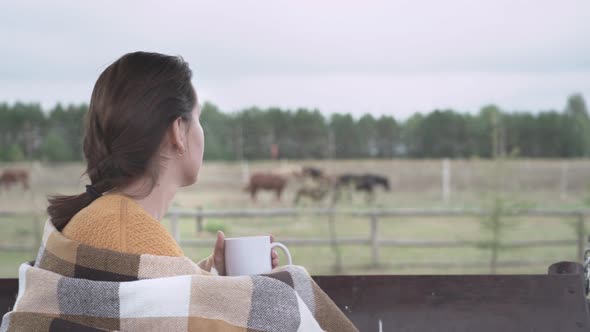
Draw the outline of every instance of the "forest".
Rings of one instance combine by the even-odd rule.
[[[253,107],[235,111],[222,110],[209,101],[202,104],[200,120],[205,133],[205,158],[209,160],[260,160],[274,158],[291,159],[436,158],[489,158],[503,154],[531,158],[577,158],[590,156],[590,119],[583,95],[575,94],[568,97],[562,110],[507,111],[493,105],[484,106],[477,112],[461,112],[450,109],[433,110],[427,113],[417,113],[403,120],[389,115],[376,116],[367,114],[357,117],[350,114],[336,113],[328,114],[316,109],[284,109],[275,107],[264,109]],[[81,160],[84,119],[89,105],[57,105],[45,111],[39,104],[17,102],[12,104],[0,102],[0,161],[13,161],[36,160],[53,162]]]

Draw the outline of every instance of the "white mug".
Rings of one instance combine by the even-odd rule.
[[[252,237],[247,237],[225,238],[225,267],[227,276],[238,276],[255,275],[267,273],[272,270],[272,265],[271,250],[276,247],[281,248],[285,253],[288,259],[288,264],[292,266],[292,261],[290,253],[286,246],[277,242],[271,243],[270,236],[256,236]]]

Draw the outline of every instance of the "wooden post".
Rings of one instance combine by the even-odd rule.
[[[178,223],[179,215],[175,213],[171,215],[171,232],[174,238],[177,243],[180,243],[180,232]]]
[[[584,258],[585,244],[585,235],[584,237],[585,229],[585,221],[584,214],[580,213],[578,216],[577,225],[577,254],[578,260],[579,262],[583,262]]]
[[[327,147],[328,155],[328,159],[330,160],[334,159],[335,151],[335,138],[333,128],[332,130],[331,126],[328,132],[328,149]]]
[[[340,249],[338,245],[338,241],[335,226],[334,210],[330,208],[329,219],[329,225],[330,241],[332,249],[335,255],[335,259],[334,270],[335,273],[340,273],[342,270],[342,263]]]
[[[248,183],[250,178],[250,172],[248,160],[241,160],[242,179],[244,183]]]
[[[197,209],[196,220],[196,229],[198,234],[202,233],[203,229],[203,220],[202,211],[202,207],[199,206]]]
[[[561,163],[561,167],[560,188],[560,196],[563,201],[567,198],[568,184],[568,165],[567,161],[562,161]]]
[[[450,162],[448,158],[444,158],[442,164],[442,189],[443,199],[445,203],[448,203],[451,193],[450,187],[451,177]]]
[[[379,265],[379,253],[378,248],[379,250],[378,241],[378,220],[376,214],[372,214],[370,218],[371,224],[371,233],[370,238],[372,253],[372,267],[378,267]]]

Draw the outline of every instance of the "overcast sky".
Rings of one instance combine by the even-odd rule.
[[[199,99],[214,102],[225,111],[232,111],[254,105],[262,107],[270,106],[319,108],[323,113],[340,112],[389,114],[402,119],[415,112],[443,108],[474,112],[485,104],[494,103],[507,110],[532,110],[563,109],[568,94],[578,92],[590,99],[590,0],[501,0],[479,1],[468,0],[394,1],[303,1],[246,1],[3,1],[0,8],[0,101],[41,102],[46,109],[59,101],[66,103],[88,102],[93,85],[100,72],[110,63],[126,52],[143,50],[182,55],[191,65]]]

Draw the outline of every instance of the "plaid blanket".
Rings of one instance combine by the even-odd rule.
[[[34,264],[24,262],[19,269],[19,291],[14,309],[3,317],[0,332],[19,331],[231,331],[358,331],[353,325],[301,267],[291,266],[277,269],[266,275],[242,277],[230,277],[214,276],[186,257],[176,257],[128,254],[91,247],[66,238],[54,228],[52,222],[46,222],[42,244]]]

